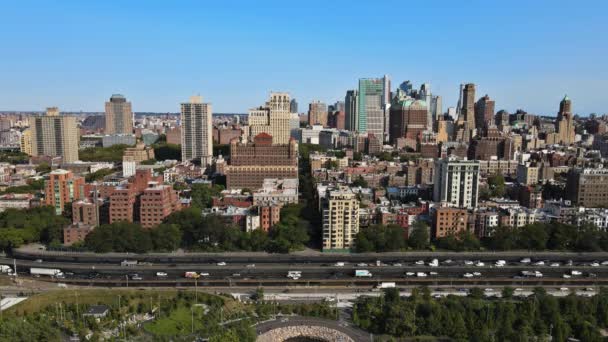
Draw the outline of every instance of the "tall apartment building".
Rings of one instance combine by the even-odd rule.
[[[290,124],[291,118],[290,97],[288,93],[284,93],[272,92],[269,99],[264,106],[249,110],[248,120],[250,137],[251,140],[261,133],[266,133],[270,135],[276,144],[288,144],[291,137],[291,131]]]
[[[348,90],[345,97],[345,129],[351,131],[358,131],[358,90]]]
[[[254,143],[241,143],[235,140],[232,141],[230,147],[230,165],[227,166],[225,171],[227,179],[227,188],[230,189],[248,188],[254,191],[263,187],[264,179],[277,178],[283,179],[288,178],[298,178],[298,145],[296,141],[291,139],[288,144],[273,144],[273,137],[265,133],[260,133],[254,139]]]
[[[53,206],[57,215],[62,214],[67,203],[83,198],[84,194],[84,189],[85,179],[82,177],[76,176],[70,171],[60,169],[56,169],[51,172],[45,182],[45,196],[44,203],[49,206]]]
[[[326,104],[317,100],[310,103],[308,113],[308,125],[321,125],[324,127],[328,127],[328,109]]]
[[[31,129],[27,129],[22,132],[20,139],[20,151],[30,156],[32,155],[32,131]]]
[[[435,162],[434,179],[434,201],[439,202],[443,202],[453,207],[466,208],[473,208],[477,206],[478,200],[478,193],[480,166],[478,161],[473,161],[449,159],[440,159]]]
[[[572,105],[571,101],[566,95],[560,103],[560,107],[557,118],[556,127],[556,132],[558,136],[555,142],[565,145],[569,145],[575,142],[575,129],[573,116],[572,109],[571,110]]]
[[[128,184],[117,187],[110,196],[109,223],[120,222],[133,222],[138,221],[138,215],[135,215],[140,211],[136,207],[137,197],[137,193],[132,184]]]
[[[403,100],[395,100],[390,108],[390,142],[395,143],[398,138],[403,138],[416,139],[420,136],[421,132],[427,129],[428,111],[428,106],[426,102],[422,100],[415,100],[411,98],[408,98]]]
[[[117,94],[113,94],[108,102],[105,102],[105,134],[133,134],[133,115],[131,103],[127,101],[123,95]]]
[[[200,160],[202,167],[210,165],[213,156],[212,115],[212,109],[211,104],[202,102],[201,96],[192,96],[189,103],[181,103],[181,141],[182,161]]]
[[[359,87],[357,131],[363,133],[370,133],[384,141],[385,133],[385,99],[386,95],[385,82],[385,78],[366,78],[359,80]]]
[[[475,84],[470,83],[465,85],[461,85],[461,101],[459,101],[459,105],[461,105],[460,112],[458,112],[457,128],[456,135],[456,140],[460,141],[467,142],[472,138],[474,130],[476,126],[475,121]]]
[[[539,171],[540,167],[533,163],[528,162],[523,164],[518,164],[516,174],[517,182],[523,185],[536,185],[539,180]]]
[[[475,123],[478,130],[484,129],[493,124],[494,118],[495,105],[495,101],[491,100],[487,94],[478,100],[475,105]]]
[[[140,196],[140,223],[145,228],[152,228],[162,223],[163,219],[168,216],[173,212],[181,209],[181,203],[176,191],[169,185],[162,185],[157,182],[150,182],[147,187]]]
[[[31,119],[31,150],[32,156],[50,156],[52,157],[61,156],[64,163],[74,162],[78,160],[79,134],[75,116],[70,116],[60,115],[58,108],[54,107],[49,107],[45,116],[36,116]]]
[[[570,171],[567,177],[567,182],[565,194],[568,198],[580,206],[589,208],[600,207],[608,207],[608,169],[594,169],[586,168],[582,169],[578,168]]]
[[[323,251],[333,251],[348,250],[353,247],[354,239],[359,230],[359,202],[356,196],[350,188],[345,187],[329,190],[321,200],[323,235]]]

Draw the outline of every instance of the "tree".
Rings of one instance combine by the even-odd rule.
[[[502,298],[506,298],[507,299],[512,298],[514,293],[514,289],[512,287],[506,286],[505,286],[502,291]]]
[[[505,193],[505,180],[503,175],[498,173],[492,175],[488,177],[488,183],[490,190],[491,196],[494,197],[503,197]]]
[[[153,246],[155,251],[163,251],[170,252],[176,250],[180,246],[182,238],[182,233],[178,225],[174,224],[162,224],[152,229],[150,232]]]
[[[116,222],[111,224],[101,225],[88,234],[85,239],[85,243],[88,248],[96,252],[125,252],[144,253],[150,251],[153,247],[152,241],[149,232],[145,230],[138,224],[125,222]]]
[[[425,223],[421,221],[416,221],[412,226],[412,230],[409,236],[408,241],[409,246],[415,249],[421,250],[422,249],[427,249],[430,245],[430,230],[429,226]]]
[[[212,197],[220,195],[221,191],[224,191],[223,187],[216,185],[211,186],[206,184],[196,183],[191,186],[191,191],[190,193],[192,202],[191,203],[192,207],[195,207],[200,209],[207,208],[211,207],[212,201]]]
[[[368,187],[368,183],[361,175],[353,181],[352,184],[353,187],[359,187],[366,188]]]
[[[51,171],[51,167],[48,163],[44,162],[42,162],[36,166],[35,171],[38,173],[48,173]]]
[[[165,142],[158,142],[152,145],[153,150],[154,148],[155,159],[159,161],[170,160],[181,160],[181,145],[169,144]]]

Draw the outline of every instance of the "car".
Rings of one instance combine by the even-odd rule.
[[[450,259],[447,259],[445,260],[441,263],[450,264],[454,262]]]
[[[586,291],[590,292],[594,291],[594,289],[589,287],[585,288],[584,291]]]
[[[483,262],[479,261],[478,260],[475,264],[476,267],[484,267],[485,265]]]
[[[131,280],[143,280],[143,276],[142,278],[141,276],[137,274],[134,274],[130,276]]]
[[[573,261],[572,260],[568,260],[566,263],[566,265],[571,266],[573,265]]]
[[[515,288],[514,291],[521,292],[525,290],[522,288]]]
[[[396,267],[401,267],[404,266],[400,263],[393,263],[393,266]]]
[[[472,265],[474,264],[473,261],[467,260],[465,260],[464,263],[466,265]]]
[[[555,262],[553,263],[552,263],[548,266],[553,267],[560,267],[560,263]]]
[[[44,261],[41,259],[36,259],[35,262],[37,263],[41,263]]]
[[[471,273],[466,273],[462,275],[464,276],[462,277],[467,278],[471,278],[475,276]]]
[[[166,277],[169,275],[165,272],[157,272],[156,275],[158,277]]]
[[[608,261],[602,261],[601,264],[603,266],[608,266]]]
[[[430,272],[429,275],[432,276],[438,276],[438,273],[436,272]]]
[[[566,279],[570,279],[571,277],[571,275],[565,274],[564,275],[563,273],[562,278]]]
[[[477,277],[480,277],[482,274],[479,272],[473,272],[473,275]]]
[[[498,260],[495,262],[495,266],[498,267],[502,267],[506,265],[506,261],[504,260]]]
[[[226,262],[219,262],[218,261],[217,266],[226,266],[227,265]]]
[[[232,277],[241,277],[241,274],[239,273],[234,273],[233,272]]]
[[[592,267],[598,267],[601,265],[597,262],[594,262],[589,265]]]
[[[203,277],[208,276],[211,274],[204,272],[202,272],[198,274],[200,275],[198,276]]]
[[[581,276],[582,274],[582,272],[581,271],[573,270],[569,273],[573,276]]]
[[[536,262],[532,265],[539,266],[544,266],[545,264],[545,262],[543,261],[538,261]]]
[[[427,277],[427,274],[423,272],[417,272],[416,276],[419,277]]]
[[[570,290],[566,287],[562,287],[558,289],[563,292],[569,291]]]
[[[484,292],[494,292],[494,289],[490,288],[486,288],[485,287]]]
[[[415,273],[413,272],[406,272],[406,274],[405,275],[409,277],[414,276],[415,276]]]
[[[279,321],[282,323],[285,323],[289,321],[289,318],[283,318]]]
[[[365,263],[358,263],[357,266],[360,267],[366,267],[369,265]]]
[[[524,258],[520,260],[520,263],[524,264],[528,264],[531,263],[531,259],[529,258]]]
[[[257,266],[254,264],[249,264],[245,266],[248,268],[254,268]]]
[[[424,261],[423,260],[419,260],[414,263],[417,265],[424,265]]]

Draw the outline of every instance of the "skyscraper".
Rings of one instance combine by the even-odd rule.
[[[290,97],[288,93],[271,92],[269,101],[263,106],[249,110],[248,120],[250,129],[250,140],[261,133],[266,133],[272,136],[274,144],[288,144],[291,136],[290,123],[291,116],[290,109]]]
[[[425,83],[421,85],[421,87],[418,96],[419,99],[424,101],[427,105],[427,117],[426,121],[427,129],[432,129],[434,119],[432,105],[431,107],[433,97],[431,92],[430,85],[429,83]]]
[[[358,131],[358,90],[348,90],[346,94],[345,101],[345,129],[351,131]]]
[[[64,163],[70,163],[78,160],[78,130],[75,117],[71,116],[60,115],[59,111],[57,107],[49,107],[45,116],[37,116],[31,119],[31,131],[32,144],[31,148],[33,156],[50,156],[52,157],[61,156]]]
[[[195,160],[200,160],[202,167],[210,165],[213,154],[212,131],[212,109],[210,103],[202,103],[202,96],[192,96],[189,103],[181,103],[181,139],[182,161]]]
[[[293,113],[298,113],[298,103],[295,98],[290,100],[290,112]]]
[[[105,134],[133,134],[133,116],[131,104],[123,95],[117,94],[111,96],[109,101],[105,103]]]
[[[384,113],[385,95],[385,79],[381,78],[365,78],[359,80],[358,122],[358,131],[362,133],[372,133],[382,141],[385,134],[385,117]]]
[[[491,100],[487,94],[478,100],[475,105],[475,118],[476,128],[479,130],[484,129],[491,125],[492,125],[494,119],[495,101]]]
[[[571,101],[566,94],[560,103],[559,110],[557,118],[556,126],[556,130],[558,135],[558,143],[565,145],[573,144],[575,140],[575,130],[572,109],[572,105]]]
[[[326,104],[317,100],[313,101],[309,104],[308,117],[308,125],[314,125],[319,124],[324,127],[328,127],[328,109]]]
[[[443,202],[453,207],[466,208],[473,208],[477,206],[478,198],[479,176],[480,166],[478,161],[473,161],[449,159],[441,159],[435,161],[434,190],[434,201],[439,202]]]
[[[461,108],[458,118],[457,125],[458,127],[456,140],[464,142],[468,142],[473,136],[474,130],[476,126],[475,123],[475,84],[469,83],[462,88],[462,95]]]

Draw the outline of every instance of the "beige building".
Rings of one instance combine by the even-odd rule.
[[[131,103],[127,101],[123,95],[115,94],[111,96],[109,101],[105,103],[105,134],[133,134],[133,115]]]
[[[325,103],[318,101],[314,101],[309,104],[308,117],[308,125],[321,125],[324,127],[328,127],[328,115],[327,106]]]
[[[21,152],[31,156],[32,154],[32,138],[31,129],[27,129],[22,132],[22,134],[20,138],[20,150]]]
[[[323,251],[331,251],[348,250],[352,248],[355,236],[359,231],[359,202],[356,196],[350,188],[344,187],[340,188],[327,190],[325,196],[322,200],[323,228]]]
[[[78,129],[75,117],[71,116],[60,115],[57,107],[47,108],[46,115],[34,117],[31,121],[31,155],[36,156],[61,156],[64,163],[74,162],[78,160],[78,154],[79,140]]]
[[[534,185],[538,183],[539,179],[539,166],[529,163],[519,164],[517,167],[517,179],[518,183],[525,185]]]
[[[266,133],[271,135],[275,144],[288,144],[290,139],[290,121],[291,117],[290,108],[290,95],[287,93],[276,93],[274,92],[270,94],[270,98],[264,106],[249,110],[248,121],[250,129],[250,141],[254,137],[261,133]]]
[[[203,167],[210,165],[213,156],[212,125],[212,108],[210,103],[202,103],[202,96],[192,96],[189,103],[181,103],[181,141],[182,161],[200,160]]]

